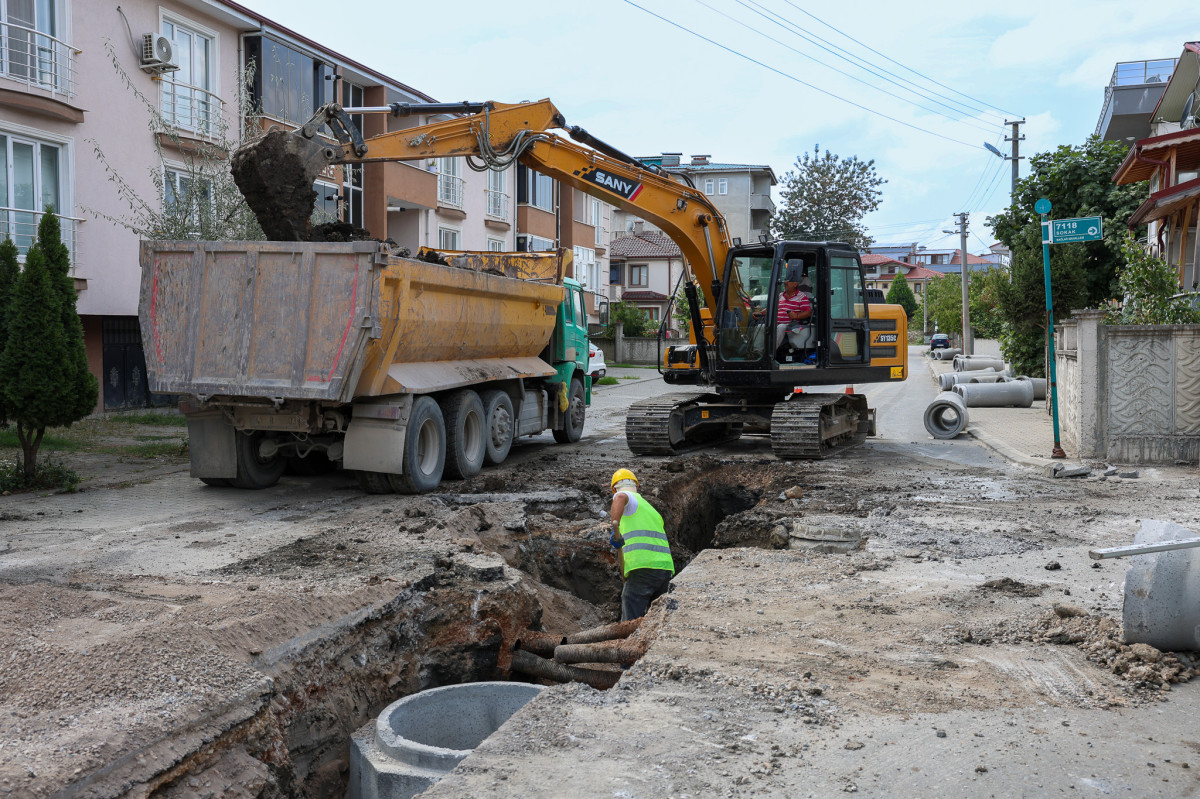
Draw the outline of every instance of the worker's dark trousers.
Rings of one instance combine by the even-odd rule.
[[[674,573],[666,570],[645,568],[632,570],[627,574],[622,592],[622,621],[640,618],[645,615],[651,602],[666,591]]]

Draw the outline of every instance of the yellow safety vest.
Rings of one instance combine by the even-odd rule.
[[[623,542],[621,547],[625,575],[636,569],[657,569],[675,572],[673,563],[662,517],[645,498],[634,492],[625,492],[636,499],[637,508],[633,514],[620,517],[619,530]]]

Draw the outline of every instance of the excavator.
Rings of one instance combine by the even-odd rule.
[[[660,339],[662,376],[669,385],[689,388],[633,403],[626,414],[626,439],[633,453],[662,455],[732,440],[748,432],[769,433],[773,454],[782,459],[820,459],[875,435],[875,412],[852,385],[907,379],[907,317],[900,306],[871,302],[859,253],[847,244],[835,241],[762,241],[747,244],[731,238],[724,218],[702,191],[656,166],[645,164],[566,121],[550,100],[517,103],[395,103],[384,106],[348,108],[326,104],[299,130],[274,129],[233,152],[233,176],[270,239],[305,241],[312,235],[313,181],[332,165],[463,156],[472,168],[502,170],[516,162],[632,213],[661,230],[678,245],[684,258],[690,321],[688,342]],[[803,332],[774,324],[783,281],[799,279],[811,286],[812,316]],[[442,115],[448,118],[363,138],[351,115]],[[845,386],[845,392],[805,392],[806,387]]]

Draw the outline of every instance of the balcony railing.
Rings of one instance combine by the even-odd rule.
[[[217,95],[203,88],[163,79],[160,83],[161,107],[164,121],[182,130],[190,131],[202,136],[213,136],[217,132],[216,127],[225,102]]]
[[[77,51],[74,47],[48,34],[10,22],[0,24],[0,76],[20,82],[32,89],[40,89],[71,98],[75,93],[75,58]]]
[[[0,207],[0,241],[10,237],[18,248],[19,256],[22,260],[29,247],[37,240],[37,228],[44,213],[8,207]],[[59,215],[62,240],[69,250],[73,269],[79,268],[80,260],[77,231],[83,219]]]
[[[1094,131],[1096,135],[1100,135],[1116,89],[1121,87],[1160,84],[1164,85],[1170,80],[1179,59],[1158,59],[1144,61],[1120,62],[1116,64],[1109,83],[1105,89],[1105,96],[1100,117]]]
[[[486,214],[490,217],[507,221],[508,217],[509,201],[509,196],[503,192],[492,190],[486,190]]]
[[[463,204],[463,188],[464,182],[462,178],[447,174],[438,174],[438,203],[442,205],[461,208]]]

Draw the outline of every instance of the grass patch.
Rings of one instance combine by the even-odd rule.
[[[168,441],[162,441],[131,444],[108,444],[93,449],[92,451],[116,456],[149,459],[188,457],[188,441],[174,438]]]
[[[596,381],[594,381],[594,385],[613,385],[618,384],[619,380],[614,377],[605,376]]]
[[[642,379],[641,376],[623,376],[619,379],[628,380],[637,380]]]
[[[7,493],[42,490],[55,490],[68,493],[76,491],[79,481],[78,474],[61,463],[50,458],[40,459],[34,478],[30,481],[26,480],[20,456],[12,460],[6,459],[0,462],[0,492]]]
[[[82,451],[88,448],[89,442],[85,437],[77,434],[72,435],[70,430],[65,428],[54,428],[55,432],[47,432],[42,439],[39,449],[54,452],[75,452]],[[21,446],[15,428],[0,430],[0,449],[9,449],[20,450]]]
[[[158,426],[186,427],[187,423],[186,417],[177,411],[155,413],[142,411],[138,412],[112,413],[100,420],[120,424]]]

